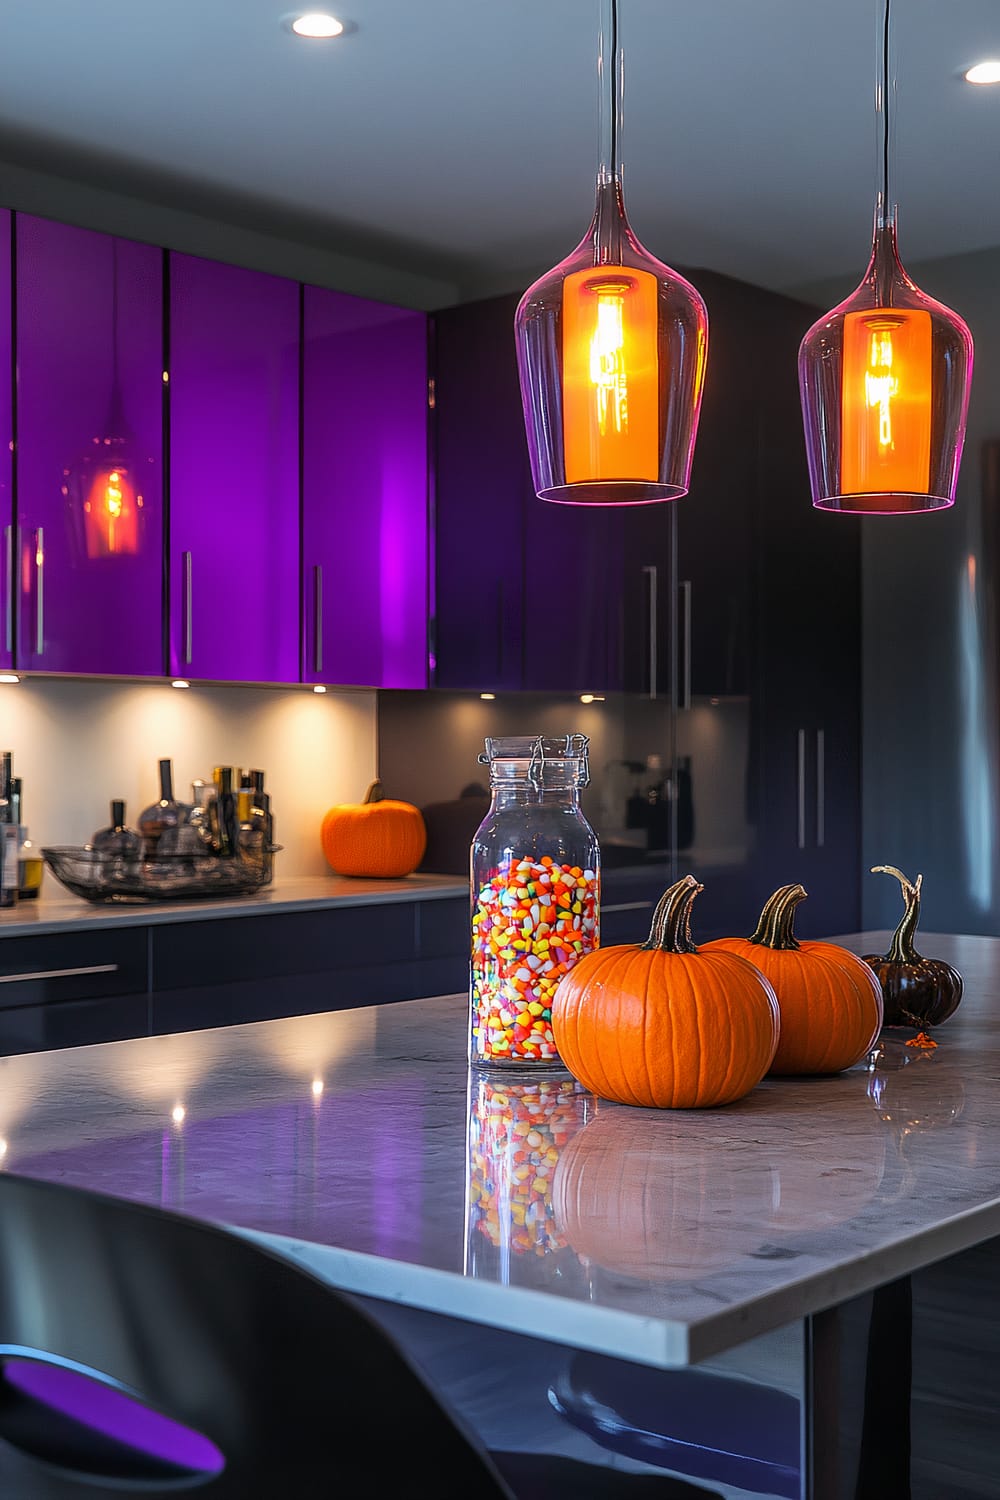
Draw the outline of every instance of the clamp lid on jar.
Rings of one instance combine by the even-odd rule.
[[[489,765],[492,786],[525,785],[540,791],[585,787],[589,781],[588,736],[581,734],[569,734],[562,736],[524,736],[486,737],[486,751],[478,756],[479,764]]]

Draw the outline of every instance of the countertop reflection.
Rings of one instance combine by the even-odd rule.
[[[869,1065],[832,1078],[767,1080],[742,1102],[714,1112],[654,1112],[605,1104],[567,1080],[470,1077],[466,1062],[466,998],[452,996],[0,1060],[0,1167],[165,1206],[268,1237],[339,1286],[655,1364],[698,1360],[1000,1232],[1000,1028],[994,1018],[1000,994],[1000,939],[928,937],[923,946],[955,963],[966,978],[966,996],[932,1052],[913,1052],[891,1036]],[[845,943],[869,952],[884,934],[855,934]]]

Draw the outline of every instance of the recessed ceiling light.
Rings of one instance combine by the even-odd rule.
[[[965,80],[971,84],[983,85],[1000,83],[1000,60],[985,60],[967,69],[964,74]]]
[[[291,29],[296,35],[312,39],[329,39],[342,35],[345,29],[344,23],[330,14],[319,12],[310,12],[291,19]]]

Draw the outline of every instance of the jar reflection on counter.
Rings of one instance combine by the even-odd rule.
[[[579,1264],[554,1220],[552,1185],[561,1150],[582,1129],[596,1108],[596,1101],[572,1079],[539,1076],[528,1081],[498,1080],[480,1072],[470,1073],[466,1212],[466,1274],[509,1283],[530,1281],[533,1262],[565,1252],[568,1261]]]

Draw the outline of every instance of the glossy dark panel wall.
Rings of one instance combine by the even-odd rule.
[[[292,281],[189,256],[170,256],[170,673],[186,676],[237,681],[296,681],[299,676],[299,530],[298,399],[299,285]]]
[[[162,252],[155,248],[21,214],[16,218],[17,378],[18,666],[39,671],[147,675],[162,673],[162,624],[159,602],[162,592]],[[135,470],[135,511],[128,546],[115,551],[88,545],[88,499],[79,478],[111,432],[115,365]],[[4,372],[0,377],[0,407],[9,412]]]
[[[303,452],[304,680],[399,688],[427,686],[428,585],[426,316],[309,286],[304,300],[303,397]]]

